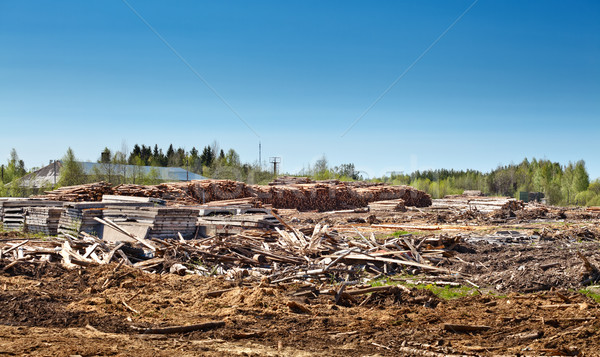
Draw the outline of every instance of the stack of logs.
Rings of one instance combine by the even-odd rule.
[[[70,186],[62,187],[56,190],[45,192],[46,195],[37,197],[58,201],[76,202],[89,201],[101,201],[103,194],[112,194],[112,189],[111,184],[103,181],[82,185]]]
[[[166,183],[154,186],[132,185],[120,185],[112,189],[105,183],[99,183],[79,186],[62,188],[58,190],[47,192],[49,198],[67,201],[81,201],[85,197],[89,201],[99,201],[103,194],[159,198],[165,200],[169,204],[184,204],[188,205],[203,204],[214,201],[231,200],[252,197],[256,197],[264,204],[269,204],[276,208],[284,208],[297,209],[301,211],[327,211],[365,207],[369,202],[396,199],[403,199],[406,206],[426,207],[432,204],[431,197],[426,193],[408,186],[391,186],[379,184],[364,183],[349,183],[334,181],[327,183],[316,183],[266,186],[250,185],[240,182],[225,180],[200,180],[186,182]]]
[[[432,204],[431,197],[426,193],[407,186],[376,186],[355,188],[344,183],[335,185],[317,184],[307,184],[283,186],[273,186],[267,187],[263,186],[255,187],[259,198],[264,204],[271,204],[276,208],[297,209],[301,211],[315,210],[320,211],[328,211],[367,207],[369,202],[397,199],[403,199],[406,206],[426,207]]]

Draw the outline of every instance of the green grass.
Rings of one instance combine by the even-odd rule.
[[[427,232],[419,231],[414,231],[398,230],[388,235],[387,237],[398,237],[409,234],[414,236],[425,235],[427,234]]]
[[[591,298],[597,302],[600,303],[600,288],[597,288],[592,291],[587,289],[583,289],[579,290],[580,293],[587,296]]]
[[[432,284],[412,284],[407,282],[391,280],[385,277],[371,281],[371,286],[403,285],[408,288],[413,288],[430,291],[440,298],[446,300],[456,299],[477,294],[477,290],[472,287],[466,286],[439,286]]]

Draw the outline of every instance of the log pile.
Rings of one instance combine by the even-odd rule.
[[[369,202],[396,199],[403,199],[406,206],[425,207],[431,205],[431,197],[426,193],[407,186],[390,186],[381,184],[340,182],[335,180],[327,183],[316,183],[264,186],[255,185],[249,186],[242,182],[226,180],[200,180],[186,182],[166,183],[153,186],[131,185],[120,185],[112,189],[101,183],[62,188],[48,193],[50,198],[68,201],[79,201],[86,197],[89,201],[99,201],[104,194],[111,195],[146,197],[152,197],[164,200],[169,204],[190,205],[204,204],[210,202],[248,198],[255,197],[264,204],[271,204],[275,208],[289,208],[304,211],[327,211],[362,207],[366,207]]]
[[[406,206],[425,207],[431,205],[431,197],[426,193],[407,186],[390,186],[380,185],[355,188],[345,183],[335,185],[321,184],[308,184],[281,186],[254,186],[258,197],[264,204],[271,204],[274,208],[295,209],[302,211],[316,210],[321,211],[329,211],[349,209],[368,206],[369,202],[397,199],[403,199]]]
[[[110,183],[109,183],[103,181],[89,184],[63,187],[53,191],[46,191],[44,196],[36,196],[39,198],[43,198],[58,201],[74,202],[93,201],[101,201],[103,194],[112,194],[112,188]]]

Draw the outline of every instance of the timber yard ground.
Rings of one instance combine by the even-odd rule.
[[[45,196],[61,204],[38,203],[45,200],[4,201],[3,210],[5,228],[21,211],[23,232],[6,230],[0,233],[0,350],[7,355],[67,355],[296,356],[496,356],[505,355],[600,356],[600,272],[600,212],[594,208],[554,207],[506,198],[458,195],[426,203],[427,197],[406,187],[397,192],[384,185],[348,188],[342,183],[286,183],[271,188],[293,193],[292,198],[257,196],[248,187],[226,200],[194,203],[192,193],[201,186],[126,187],[131,196],[113,191],[97,196],[105,187],[86,185]],[[310,210],[305,208],[323,187],[335,188],[339,200],[349,199],[353,204],[371,196],[364,207]],[[168,237],[162,235],[174,227],[184,232],[190,216],[196,229]],[[79,217],[79,225],[66,230],[65,218]],[[382,189],[389,193],[384,199],[373,200]],[[103,227],[104,238],[98,238],[98,226]],[[85,231],[86,224],[95,225],[95,231]],[[360,196],[339,194],[343,189]],[[205,194],[214,189],[204,185]],[[90,213],[97,219],[85,221]],[[288,207],[295,204],[303,210]]]

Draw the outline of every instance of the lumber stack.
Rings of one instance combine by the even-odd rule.
[[[102,229],[102,225],[94,219],[96,217],[101,218],[103,215],[103,209],[105,204],[101,203],[86,202],[82,203],[75,203],[65,204],[59,220],[58,231],[58,235],[70,235],[76,237],[82,232],[99,236],[101,236]]]
[[[23,231],[25,223],[25,209],[22,207],[5,207],[3,217],[3,229],[9,231]]]
[[[23,231],[26,227],[26,220],[27,210],[33,207],[62,207],[62,202],[37,199],[18,198],[20,199],[16,199],[4,200],[2,203],[2,212],[3,210],[2,218],[3,228],[7,230],[18,231]]]
[[[403,199],[397,199],[393,200],[375,201],[368,204],[369,211],[373,212],[378,211],[404,212],[406,209],[405,203]]]
[[[249,229],[266,230],[270,230],[281,226],[278,220],[273,215],[262,213],[245,213],[247,214],[229,215],[218,215],[200,216],[197,221],[199,232],[201,236],[208,236],[234,234],[239,234],[244,232]]]
[[[177,237],[180,233],[185,238],[191,238],[194,236],[196,228],[196,223],[199,212],[197,209],[185,208],[172,208],[158,208],[156,214],[153,224],[148,234],[148,238],[153,238],[164,239]]]
[[[46,191],[44,196],[36,196],[38,197],[58,201],[74,202],[91,201],[101,201],[103,194],[109,194],[113,191],[109,183],[101,181],[99,182],[81,185],[62,187],[53,191]]]
[[[172,207],[146,207],[129,205],[131,206],[113,206],[105,208],[103,217],[118,224],[122,222],[134,222],[147,225],[149,229],[147,234],[147,238],[155,238],[160,239],[177,238],[180,233],[184,238],[191,238],[195,235],[196,229],[196,222],[199,214],[199,210],[194,208]]]
[[[26,209],[25,221],[25,225],[27,232],[36,233],[41,233],[47,235],[57,235],[58,231],[59,222],[63,208],[61,207],[30,207]]]

